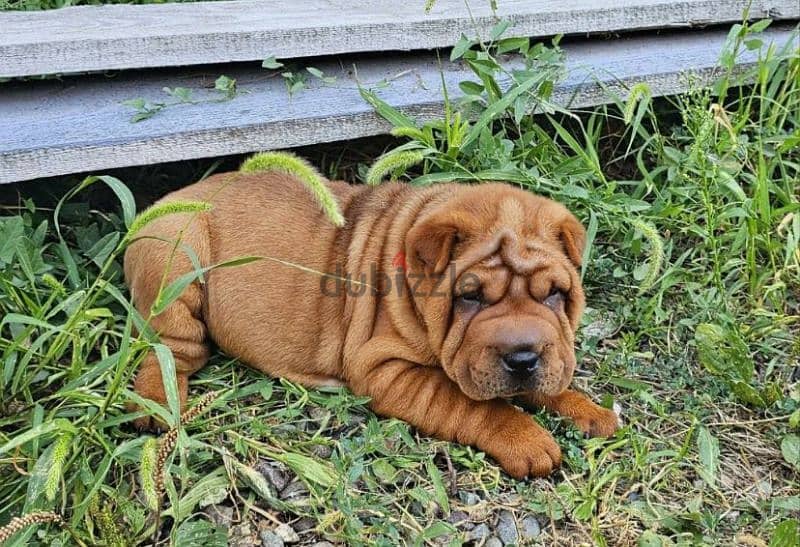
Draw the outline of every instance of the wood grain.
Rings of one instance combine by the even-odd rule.
[[[150,67],[164,67],[260,60],[272,55],[282,59],[370,51],[420,50],[454,45],[462,34],[485,37],[500,17],[514,22],[509,34],[524,36],[595,33],[640,29],[694,26],[739,21],[749,0],[500,0],[496,14],[492,12],[489,0],[437,0],[429,14],[423,10],[423,1],[372,0],[359,2],[352,0],[239,0],[235,1],[136,5],[81,6],[41,12],[0,12],[0,77],[6,77]],[[800,19],[800,0],[754,0],[750,13],[752,18]]]
[[[457,83],[475,78],[462,64],[444,62],[440,68],[436,55],[425,53],[361,59],[343,58],[318,65],[324,72],[338,76],[334,85],[310,79],[310,88],[289,97],[283,80],[255,66],[216,66],[193,69],[127,72],[112,78],[101,76],[5,84],[0,110],[0,183],[129,166],[293,147],[387,133],[390,128],[359,95],[356,73],[362,86],[374,89],[383,100],[422,121],[443,116],[442,76],[452,99],[462,95]],[[568,78],[556,89],[555,100],[565,106],[580,107],[608,102],[611,95],[625,96],[627,89],[636,82],[647,81],[656,96],[685,92],[691,79],[695,87],[711,81],[727,32],[721,29],[623,38],[609,41],[592,40],[565,44]],[[190,87],[201,103],[173,106],[140,123],[130,123],[133,111],[121,102],[138,96],[154,101],[169,100],[162,87]],[[237,79],[241,93],[231,101],[220,101],[211,89],[215,77],[222,73]],[[762,39],[785,45],[791,38],[797,47],[797,31],[789,27],[767,30]],[[748,51],[740,60],[742,71],[753,65],[757,53]]]

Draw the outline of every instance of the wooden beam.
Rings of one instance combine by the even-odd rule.
[[[384,101],[423,121],[443,116],[442,77],[453,100],[461,96],[458,82],[476,79],[462,64],[443,61],[442,67],[434,54],[424,53],[327,62],[316,66],[337,79],[332,85],[309,78],[309,87],[290,97],[282,78],[255,66],[213,66],[197,70],[126,72],[111,78],[102,76],[6,84],[0,105],[0,183],[58,175],[274,149],[357,138],[385,133],[391,128],[360,96],[355,74],[363,87],[373,88]],[[576,108],[608,102],[611,93],[622,97],[633,83],[648,82],[654,95],[671,95],[711,82],[720,69],[715,68],[728,31],[716,30],[629,37],[608,41],[587,41],[565,44],[568,78],[555,91],[555,102]],[[132,110],[121,101],[139,97],[154,101],[169,100],[163,86],[191,88],[198,103],[171,106],[140,123],[131,123]],[[238,80],[240,92],[233,100],[222,101],[211,88],[216,77],[222,73]],[[791,38],[799,48],[797,31],[789,28],[767,30],[761,39],[784,46]],[[746,52],[740,59],[740,70],[745,70],[755,62],[757,52]]]
[[[423,1],[371,0],[367,3],[350,0],[238,0],[234,1],[135,5],[80,6],[40,12],[0,12],[0,77],[4,77],[261,60],[269,56],[292,58],[369,51],[416,50],[452,46],[462,34],[485,36],[501,17],[514,22],[510,32],[518,36],[546,36],[558,34],[601,33],[640,29],[685,27],[739,21],[750,0],[505,0],[497,1],[497,12],[492,11],[489,0],[437,0],[428,14],[423,9]],[[752,3],[750,14],[752,18],[800,19],[800,0],[760,0]]]

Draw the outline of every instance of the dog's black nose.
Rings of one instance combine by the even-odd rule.
[[[503,355],[502,358],[503,367],[508,371],[515,374],[530,373],[534,372],[539,363],[539,355],[533,351],[527,350],[520,350],[511,352]]]

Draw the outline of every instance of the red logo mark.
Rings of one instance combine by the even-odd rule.
[[[399,269],[407,269],[407,265],[405,256],[404,252],[400,251],[395,256],[392,262],[393,266]]]

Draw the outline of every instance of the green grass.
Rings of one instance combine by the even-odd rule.
[[[132,195],[116,178],[88,179],[85,185],[109,184],[122,203],[119,213],[89,209],[83,189],[66,195],[55,212],[26,201],[4,208],[0,229],[0,526],[17,515],[46,510],[63,515],[67,526],[37,525],[16,536],[11,545],[128,545],[160,543],[219,545],[229,533],[240,538],[285,521],[300,530],[303,543],[326,539],[353,544],[461,544],[469,526],[453,524],[453,515],[488,525],[494,534],[499,514],[537,517],[542,530],[536,541],[543,544],[656,545],[795,545],[800,495],[800,376],[800,50],[762,50],[759,66],[747,75],[733,70],[738,50],[760,47],[749,27],[735,26],[721,62],[715,87],[656,102],[645,86],[636,86],[630,99],[585,112],[567,112],[550,103],[550,92],[562,74],[559,49],[499,38],[485,50],[465,41],[455,49],[481,78],[482,85],[465,85],[467,101],[449,105],[443,119],[421,127],[364,90],[364,96],[394,125],[398,143],[371,172],[426,185],[447,180],[503,179],[564,202],[586,222],[590,243],[584,276],[589,306],[577,347],[583,370],[574,383],[601,401],[620,403],[627,426],[611,440],[585,440],[567,423],[543,414],[536,416],[556,434],[565,452],[565,465],[549,479],[515,482],[475,449],[424,438],[400,421],[379,419],[345,390],[312,390],[257,374],[219,354],[191,382],[190,406],[209,390],[220,393],[209,409],[182,428],[166,464],[166,494],[159,511],[154,491],[155,441],[132,431],[125,407],[135,366],[156,340],[130,335],[144,321],[131,310],[121,281],[120,254],[135,213]],[[304,486],[296,496],[281,495],[260,471],[270,462]],[[513,50],[528,60],[530,70],[507,74],[511,86],[503,90],[496,83],[504,70],[496,51]],[[231,506],[237,526],[226,532],[210,515]]]

